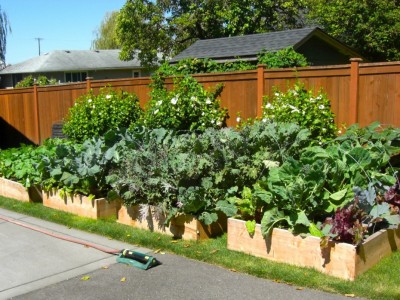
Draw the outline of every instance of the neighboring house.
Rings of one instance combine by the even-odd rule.
[[[311,65],[317,66],[322,65],[347,64],[350,58],[358,57],[363,58],[360,54],[336,39],[330,36],[316,26],[312,28],[305,28],[256,34],[203,40],[199,40],[177,55],[169,63],[175,63],[182,59],[189,58],[207,58],[222,62],[235,60],[239,58],[244,60],[257,61],[257,54],[264,50],[272,52],[291,47],[297,52],[303,54]]]
[[[31,75],[35,77],[43,75],[49,78],[53,78],[61,83],[85,81],[88,76],[94,79],[108,79],[125,78],[146,76],[150,75],[140,66],[139,60],[123,61],[119,59],[119,50],[57,50],[39,56],[17,64],[8,66],[0,71],[0,88],[13,87],[26,76]]]

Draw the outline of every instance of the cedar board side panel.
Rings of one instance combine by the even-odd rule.
[[[310,236],[305,238],[299,236],[295,236],[286,230],[275,228],[271,236],[264,240],[261,234],[261,226],[257,224],[255,233],[253,237],[250,236],[245,226],[245,221],[228,218],[228,232],[227,245],[228,249],[242,252],[274,261],[304,267],[313,268],[325,274],[348,280],[354,280],[357,276],[370,268],[378,262],[382,258],[388,255],[393,251],[399,249],[400,243],[400,228],[396,230],[385,230],[375,233],[361,245],[358,250],[355,246],[348,244],[330,242],[327,248],[320,249],[320,238]]]

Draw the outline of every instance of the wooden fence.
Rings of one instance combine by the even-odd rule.
[[[221,97],[222,106],[227,108],[230,116],[227,126],[235,126],[238,112],[243,119],[261,115],[263,95],[271,95],[276,87],[283,91],[290,87],[297,80],[303,82],[307,87],[316,91],[322,89],[331,101],[332,109],[336,116],[336,123],[347,125],[358,123],[363,126],[377,120],[383,124],[400,127],[400,121],[398,117],[400,113],[400,62],[382,63],[361,63],[359,59],[352,59],[349,64],[323,67],[311,67],[291,69],[266,69],[261,65],[255,70],[239,72],[194,75],[196,79],[206,87],[212,87],[219,83],[223,83],[224,87]],[[52,125],[63,120],[68,110],[73,104],[76,98],[92,89],[96,92],[102,87],[109,85],[116,89],[120,89],[138,94],[142,107],[149,100],[149,89],[150,78],[130,78],[114,80],[88,80],[84,83],[80,83],[42,87],[0,90],[0,132],[1,136],[0,145],[16,143],[15,141],[30,141],[36,144],[51,136]]]

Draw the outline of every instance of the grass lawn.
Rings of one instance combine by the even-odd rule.
[[[311,269],[302,268],[271,262],[264,259],[251,256],[226,249],[226,235],[219,238],[202,241],[194,241],[174,240],[168,236],[137,229],[117,223],[113,220],[94,220],[81,217],[44,207],[39,203],[28,203],[0,197],[0,207],[70,227],[105,236],[132,244],[179,255],[217,265],[237,272],[241,272],[287,284],[321,290],[334,293],[370,299],[400,299],[400,252],[398,251],[387,257],[378,264],[365,273],[361,275],[353,282],[347,281],[324,275]]]

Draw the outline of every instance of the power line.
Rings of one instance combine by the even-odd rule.
[[[38,38],[40,37],[36,38],[35,38],[38,42],[39,56],[41,55],[40,41],[44,39],[42,38]]]

